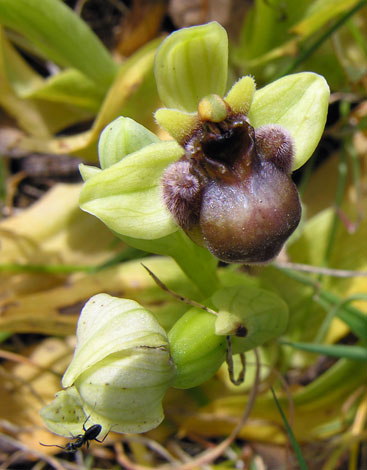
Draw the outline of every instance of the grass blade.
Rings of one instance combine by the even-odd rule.
[[[345,345],[341,344],[335,345],[330,345],[309,343],[297,342],[290,342],[282,340],[279,340],[280,343],[298,349],[313,353],[340,358],[350,359],[356,361],[367,362],[367,350],[366,346],[360,345]]]
[[[292,446],[296,455],[297,460],[299,464],[300,470],[308,470],[308,467],[304,458],[302,454],[302,452],[296,440],[292,430],[285,416],[277,398],[274,390],[271,387],[271,392],[272,392],[275,403],[279,412],[281,416],[287,432],[289,436]]]

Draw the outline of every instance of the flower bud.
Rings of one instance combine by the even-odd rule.
[[[156,320],[154,316],[132,300],[114,298],[106,294],[100,294],[91,298],[82,310],[77,329],[77,345],[73,359],[64,375],[62,383],[68,393],[78,397],[84,415],[89,417],[91,423],[102,425],[101,437],[112,429],[116,432],[145,432],[159,425],[163,418],[162,401],[164,394],[173,381],[175,374],[175,367],[170,356],[166,333]],[[59,409],[60,425],[56,432],[66,436],[63,416],[70,415],[70,406],[61,407],[60,398],[57,405]],[[48,417],[43,413],[43,417],[48,425]],[[52,409],[48,408],[52,421]],[[54,423],[51,427],[55,432]]]
[[[170,343],[172,357],[177,369],[177,373],[173,386],[179,388],[192,388],[202,383],[212,377],[219,368],[225,358],[226,342],[224,336],[219,336],[215,334],[215,327],[216,317],[212,314],[206,312],[198,308],[192,308],[185,313],[175,324],[170,331],[168,335]]]

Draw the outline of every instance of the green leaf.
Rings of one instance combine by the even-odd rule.
[[[300,448],[297,442],[293,432],[287,420],[278,400],[274,391],[271,387],[271,391],[278,410],[281,416],[287,432],[289,436],[291,443],[296,455],[299,465],[300,470],[307,470],[308,468],[303,456]]]
[[[267,290],[246,285],[220,289],[212,297],[212,301],[216,309],[220,311],[225,311],[233,315],[236,315],[248,332],[245,337],[241,338],[236,337],[233,341],[234,349],[234,353],[243,352],[254,348],[270,340],[278,337],[285,332],[288,322],[288,308],[285,302],[277,295]],[[219,322],[218,327],[222,326],[222,319],[218,317]],[[217,334],[227,334],[222,332],[216,331]]]
[[[201,98],[209,94],[216,94],[223,96],[226,87],[228,62],[228,39],[225,29],[216,22],[212,22],[205,25],[186,28],[181,29],[173,33],[162,43],[157,52],[155,63],[155,73],[158,92],[163,103],[168,107],[190,112],[195,111]]]
[[[302,20],[292,27],[291,32],[298,34],[304,37],[307,37],[319,30],[323,25],[340,14],[354,7],[360,0],[317,0],[310,3],[310,5]]]
[[[118,234],[134,238],[149,239],[161,238],[177,230],[177,227],[163,201],[160,180],[163,172],[167,165],[181,157],[184,149],[174,141],[167,141],[149,145],[138,151],[129,155],[119,162],[88,179],[81,192],[80,203],[81,208],[99,218],[112,230]]]
[[[22,34],[37,46],[46,57],[60,65],[77,69],[106,89],[112,83],[117,67],[109,53],[87,24],[83,21],[68,7],[61,0],[0,0],[0,23]]]
[[[350,359],[356,361],[367,362],[367,346],[341,345],[329,345],[309,343],[297,342],[291,342],[279,340],[280,343],[290,346],[294,348],[318,354],[340,358]]]
[[[37,86],[27,90],[19,95],[24,98],[37,98],[58,103],[67,103],[90,111],[97,112],[102,104],[105,92],[103,88],[99,87],[85,75],[74,69],[66,69],[58,73],[43,81]]]
[[[90,113],[85,110],[78,109],[65,103],[59,103],[57,108],[54,103],[49,103],[39,99],[23,99],[22,94],[42,84],[42,80],[25,62],[20,55],[7,39],[0,27],[0,105],[9,115],[17,121],[18,126],[28,134],[37,138],[48,138],[51,134],[81,121],[85,121],[91,117]],[[16,138],[16,142],[9,142],[9,147],[16,145],[18,149],[22,147],[22,140],[29,137],[19,133]],[[67,152],[64,146],[62,153]]]
[[[266,124],[277,124],[282,126],[291,134],[295,148],[293,170],[299,169],[312,155],[322,135],[326,121],[330,91],[327,83],[322,76],[309,72],[304,72],[286,76],[256,91],[249,114],[251,125],[257,128]]]

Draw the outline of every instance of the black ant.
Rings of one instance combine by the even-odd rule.
[[[79,449],[85,444],[87,445],[87,448],[89,448],[90,441],[94,440],[100,443],[104,441],[107,436],[107,434],[103,440],[98,440],[97,437],[100,433],[102,429],[102,426],[98,424],[94,424],[87,429],[85,427],[86,422],[88,421],[89,417],[86,420],[83,425],[84,434],[80,434],[74,437],[72,441],[68,443],[64,446],[54,445],[50,445],[44,444],[40,442],[41,446],[56,447],[60,448],[63,450],[70,453],[74,453]]]

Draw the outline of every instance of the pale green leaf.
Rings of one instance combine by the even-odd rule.
[[[323,25],[340,14],[354,7],[360,0],[317,0],[310,3],[309,9],[305,12],[304,18],[292,27],[291,31],[304,37],[307,37],[319,30]]]
[[[99,87],[85,75],[74,69],[66,69],[55,75],[54,75],[38,84],[38,86],[28,89],[19,95],[24,98],[37,98],[58,103],[67,103],[90,111],[97,112],[101,105],[104,97],[105,91],[103,88]]]
[[[48,58],[60,65],[77,69],[102,86],[106,89],[112,83],[117,67],[109,53],[87,24],[78,17],[69,7],[59,0],[0,0],[0,23],[22,34],[37,46],[40,51]]]

